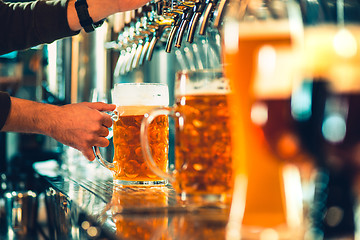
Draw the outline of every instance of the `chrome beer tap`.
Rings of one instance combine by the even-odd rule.
[[[119,34],[118,38],[116,41],[117,48],[116,46],[115,50],[116,49],[120,52],[119,55],[113,74],[115,78],[125,73],[125,68],[128,57],[127,49],[128,47],[128,38],[129,30],[131,22],[131,14],[128,10],[128,12],[124,12],[123,17],[123,25],[122,30]]]
[[[155,21],[155,30],[152,37],[146,57],[147,60],[150,61],[152,57],[156,44],[158,41],[169,28],[171,28],[172,24],[174,20],[173,18],[166,18],[162,17]]]
[[[220,0],[220,2],[216,10],[216,14],[214,15],[216,15],[215,19],[213,23],[213,27],[215,28],[219,28],[222,22],[226,7],[228,0]]]
[[[187,28],[190,21],[194,13],[194,7],[195,3],[193,2],[188,2],[181,16],[182,16],[182,19],[179,27],[177,33],[176,38],[175,47],[180,48],[181,46],[181,44],[186,27]]]
[[[156,6],[156,3],[149,3],[142,7],[142,17],[140,17],[140,26],[138,30],[138,35],[142,36],[139,42],[140,45],[141,43],[141,51],[139,46],[136,55],[136,65],[139,66],[144,64],[147,53],[153,33],[155,30],[155,28],[152,23],[154,20],[156,14],[157,16],[156,12],[159,6]]]
[[[132,67],[133,69],[138,67],[139,65],[143,64],[143,59],[141,59],[142,54],[145,46],[148,41],[149,34],[151,34],[151,31],[146,27],[147,23],[147,17],[149,9],[147,8],[143,8],[142,11],[139,11],[136,17],[137,19],[134,38],[137,43],[137,46],[133,61],[132,62]]]
[[[217,4],[218,0],[209,0],[207,3],[204,13],[202,21],[200,27],[199,34],[201,35],[205,35],[211,15],[212,15],[215,8]]]
[[[168,53],[172,52],[171,51],[172,46],[173,42],[175,39],[176,34],[182,21],[181,16],[182,15],[185,8],[184,6],[175,4],[171,7],[164,12],[164,15],[168,17],[172,17],[174,20],[166,43],[165,50]]]
[[[166,43],[165,50],[168,53],[172,52],[171,51],[172,45],[175,38],[176,32],[177,32],[181,22],[180,14],[177,14],[173,16],[174,20],[173,25],[171,29]]]
[[[200,0],[202,1],[197,2],[194,7],[194,13],[190,21],[189,26],[187,41],[190,43],[192,43],[194,39],[195,32],[198,25],[198,22],[205,9],[206,5],[206,4],[205,0]]]

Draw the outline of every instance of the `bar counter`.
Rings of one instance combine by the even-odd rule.
[[[50,238],[55,239],[154,239],[167,239],[185,240],[194,239],[214,239],[218,240],[225,239],[229,212],[229,208],[223,208],[185,205],[179,202],[171,185],[159,187],[123,187],[113,184],[112,177],[107,170],[97,167],[80,167],[71,173],[59,167],[55,164],[43,163],[34,164],[35,171],[41,176],[46,186],[45,197]]]

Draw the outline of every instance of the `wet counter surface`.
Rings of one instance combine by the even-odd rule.
[[[48,185],[47,198],[47,204],[50,211],[49,217],[53,216],[54,225],[59,229],[53,230],[53,235],[65,237],[85,239],[91,237],[95,239],[150,239],[154,240],[161,239],[215,239],[220,240],[225,238],[229,212],[229,208],[222,208],[184,205],[177,200],[177,196],[171,186],[153,187],[123,187],[113,184],[111,176],[99,170],[77,169],[75,175],[56,167],[50,167],[46,164],[38,164],[33,166],[37,173],[42,176]],[[73,225],[72,229],[64,229],[64,223],[63,219],[67,219],[67,225]],[[79,232],[86,232],[87,236],[76,233],[76,237],[74,237],[74,229]],[[62,196],[61,204],[57,203]],[[51,211],[58,208],[62,210]]]

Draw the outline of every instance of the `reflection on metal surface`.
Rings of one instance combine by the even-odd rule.
[[[183,205],[178,205],[173,189],[166,187],[132,188],[123,189],[115,185],[112,199],[108,206],[111,218],[115,223],[116,231],[116,236],[122,239],[224,239],[225,233],[225,228],[228,218],[228,209],[210,208],[189,208]]]
[[[51,239],[130,239],[175,239],[179,240],[186,239],[225,239],[225,233],[229,212],[229,208],[221,208],[197,206],[189,206],[179,202],[174,190],[170,186],[154,187],[125,187],[114,184],[112,180],[101,174],[85,174],[92,171],[88,169],[78,169],[78,174],[72,172],[71,176],[67,171],[52,169],[53,173],[41,170],[41,165],[37,165],[34,170],[41,174],[50,185],[46,192],[46,203],[48,214]]]
[[[7,192],[4,194],[6,223],[7,239],[24,239],[29,238],[35,234],[37,226],[36,222],[38,209],[38,201],[37,194],[32,191],[14,191],[10,192]],[[1,237],[3,233],[2,232],[0,235]]]

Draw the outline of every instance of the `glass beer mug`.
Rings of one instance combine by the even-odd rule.
[[[102,157],[98,147],[94,147],[94,151],[96,158],[101,165],[112,171],[115,183],[123,185],[154,185],[165,184],[166,180],[154,174],[148,167],[142,155],[140,143],[140,128],[142,119],[146,113],[155,108],[168,106],[169,100],[168,86],[164,84],[152,83],[121,83],[115,85],[112,96],[113,102],[116,106],[116,110],[112,113],[113,125],[113,133],[114,157],[112,163]],[[167,116],[161,116],[149,126],[150,141],[150,147],[155,155],[158,166],[163,170],[167,169],[168,161],[168,136],[169,126]]]
[[[144,119],[141,128],[141,140],[143,153],[150,167],[157,175],[170,181],[174,187],[182,202],[201,206],[208,205],[226,206],[231,197],[233,181],[232,174],[231,145],[229,119],[229,114],[227,106],[227,95],[230,93],[227,81],[220,70],[197,70],[195,71],[181,71],[177,73],[175,85],[175,105],[171,108],[162,108],[151,111]],[[165,114],[175,118],[175,169],[172,173],[168,173],[161,168],[156,157],[156,153],[150,149],[148,134],[152,123]]]
[[[293,166],[296,157],[304,154],[291,115],[292,76],[291,72],[294,67],[295,49],[301,41],[302,27],[302,20],[299,7],[295,1],[289,0],[264,0],[238,1],[234,0],[227,12],[223,30],[223,51],[225,74],[229,79],[232,91],[229,101],[229,107],[231,111],[234,168],[235,172],[235,184],[229,224],[229,228],[236,236],[229,239],[302,239],[304,223],[303,214],[301,181],[299,168]]]

